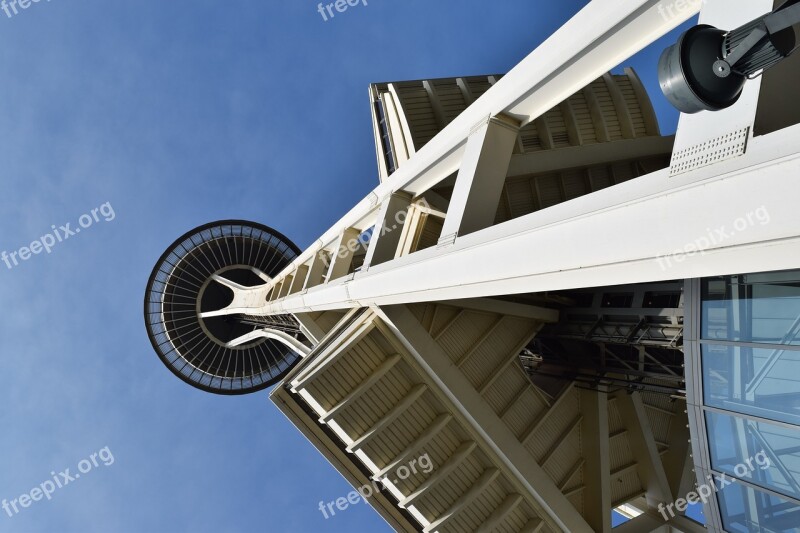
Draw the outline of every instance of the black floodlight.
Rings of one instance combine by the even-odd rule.
[[[730,107],[739,99],[746,81],[758,76],[790,55],[796,49],[796,35],[793,27],[800,22],[800,0],[789,0],[776,10],[752,21],[734,30],[727,32],[708,25],[698,25],[686,31],[677,42],[662,53],[658,66],[660,84],[663,92],[672,105],[684,113],[695,113],[706,110],[716,111]]]

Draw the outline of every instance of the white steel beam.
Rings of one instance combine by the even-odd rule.
[[[314,359],[311,364],[304,368],[294,376],[291,382],[291,389],[295,394],[309,385],[341,356],[355,344],[359,342],[375,328],[374,314],[370,312],[365,312],[358,315],[358,311],[354,311],[344,320],[349,320],[346,326],[333,337],[317,346],[314,351],[321,351],[323,355]]]
[[[646,499],[651,508],[657,508],[660,503],[669,503],[672,499],[672,493],[658,448],[645,409],[640,393],[636,392],[630,394],[623,392],[616,395],[617,407],[628,431],[632,451],[639,466],[639,476],[647,492]]]
[[[305,264],[299,265],[297,270],[293,277],[292,285],[289,290],[289,294],[293,294],[302,291],[305,284],[308,274],[309,266]]]
[[[683,0],[683,8],[678,13],[667,15],[669,9],[674,9],[674,0],[593,0],[572,19],[542,44],[450,124],[323,235],[319,241],[326,243],[336,240],[344,230],[354,226],[373,210],[376,198],[383,198],[396,191],[404,190],[414,195],[423,193],[458,170],[471,128],[482,119],[503,114],[511,116],[524,125],[532,121],[585,86],[699,12],[702,0]],[[295,264],[307,263],[317,251],[311,249],[300,255]],[[294,269],[291,265],[286,272]]]
[[[561,290],[591,286],[603,286],[740,273],[790,269],[800,267],[800,212],[785,191],[794,189],[795,176],[800,175],[800,154],[794,153],[800,145],[800,127],[783,132],[780,140],[764,138],[763,142],[783,145],[784,158],[769,164],[769,155],[782,152],[775,145],[752,158],[749,168],[736,168],[748,162],[723,162],[712,172],[705,168],[687,178],[670,177],[665,170],[603,190],[573,202],[568,202],[460,238],[453,246],[440,250],[429,248],[358,274],[352,282],[335,284],[269,304],[263,310],[266,314],[311,308],[322,310],[374,304],[379,305]],[[646,233],[619,246],[619,239],[645,227]],[[729,164],[734,170],[724,172]]]
[[[513,150],[519,134],[519,125],[506,118],[486,118],[473,128],[467,144],[445,220],[439,245],[451,244],[456,238],[491,226],[494,222]]]
[[[380,264],[394,259],[396,255],[405,224],[406,217],[412,200],[411,195],[399,192],[394,193],[384,200],[379,211],[376,224],[371,237],[364,263],[365,269],[371,266]],[[406,215],[401,217],[401,213]]]
[[[445,513],[445,514],[434,522],[423,529],[424,533],[430,533],[442,530],[446,530],[446,525],[456,517],[465,508],[478,498],[483,491],[499,476],[500,472],[497,468],[488,468],[481,476],[468,490],[467,492],[461,495]]]
[[[461,466],[466,459],[477,447],[477,444],[473,441],[469,441],[461,444],[447,460],[444,464],[436,468],[432,475],[428,478],[411,494],[399,503],[399,507],[406,508],[412,505],[419,497],[436,486],[451,473]]]
[[[310,262],[309,272],[308,272],[303,289],[306,290],[319,285],[323,282],[323,278],[326,273],[329,263],[324,251],[319,249],[314,252]]]
[[[510,494],[502,503],[486,520],[475,533],[492,533],[514,510],[522,501],[522,496],[518,494]]]
[[[541,416],[533,422],[527,430],[523,434],[520,439],[523,444],[527,445],[530,440],[536,433],[539,429],[543,427],[546,421],[558,410],[561,405],[571,397],[575,390],[575,382],[571,381],[563,388],[554,400],[552,404],[549,405]]]
[[[608,395],[604,392],[580,390],[581,409],[583,417],[581,422],[582,444],[582,452],[585,460],[584,481],[586,488],[584,492],[585,512],[586,519],[597,533],[609,533],[612,528],[611,510],[612,510],[610,473],[611,469],[608,415]]]
[[[294,315],[304,333],[315,345],[319,343],[325,335],[325,332],[308,313],[295,313]]]
[[[558,321],[559,317],[559,311],[552,309],[502,300],[485,298],[486,299],[461,299],[449,301],[438,301],[438,305],[448,305],[461,309],[465,309],[488,313],[498,314],[530,319],[547,323],[553,323]]]
[[[338,279],[348,274],[358,242],[358,238],[361,232],[355,228],[347,228],[342,232],[333,249],[331,263],[326,278],[328,282]]]
[[[401,359],[400,354],[394,354],[379,365],[377,369],[370,374],[363,382],[358,385],[346,396],[342,399],[326,413],[320,417],[320,422],[326,423],[334,418],[342,412],[365,392],[392,370]]]
[[[439,415],[412,443],[411,443],[402,451],[388,464],[372,476],[377,480],[383,479],[386,475],[397,470],[402,465],[408,462],[412,458],[412,454],[419,453],[419,451],[448,425],[453,418],[449,413]]]
[[[532,519],[525,524],[520,532],[521,533],[537,533],[541,530],[545,523],[540,519]]]
[[[427,385],[423,384],[418,384],[413,387],[403,399],[381,418],[365,433],[347,447],[347,451],[352,453],[356,450],[362,449],[393,422],[402,415],[428,390]]]
[[[509,178],[513,177],[562,171],[569,168],[576,168],[610,164],[615,162],[639,159],[660,155],[671,154],[674,143],[674,137],[651,136],[634,139],[629,139],[579,146],[564,147],[554,151],[548,151],[544,150],[525,154],[517,154],[512,156],[508,174]]]

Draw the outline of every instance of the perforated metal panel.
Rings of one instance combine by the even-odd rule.
[[[746,127],[709,140],[682,150],[673,153],[670,171],[670,176],[674,176],[688,172],[695,169],[711,165],[743,155],[746,151],[750,127]]]

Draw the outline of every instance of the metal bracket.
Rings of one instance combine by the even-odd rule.
[[[443,236],[438,240],[437,245],[437,249],[446,247],[454,244],[457,238],[458,234],[457,232],[447,235]]]

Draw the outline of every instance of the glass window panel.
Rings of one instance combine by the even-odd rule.
[[[711,406],[793,424],[800,424],[800,351],[794,351],[768,348],[758,349],[745,347],[704,344],[702,348],[703,378],[705,403]]]
[[[704,512],[702,503],[690,503],[687,508],[686,513],[686,517],[687,517],[702,525],[706,525],[706,520]]]
[[[712,469],[795,498],[800,498],[800,428],[789,428],[764,422],[758,422],[726,414],[706,412],[709,446],[711,457]]]
[[[722,489],[718,494],[721,514],[725,530],[734,533],[800,533],[800,507],[791,502],[762,492],[741,484],[732,484]]]
[[[723,340],[762,343],[800,345],[800,271],[733,276],[705,279],[702,285],[702,338],[710,340]]]

